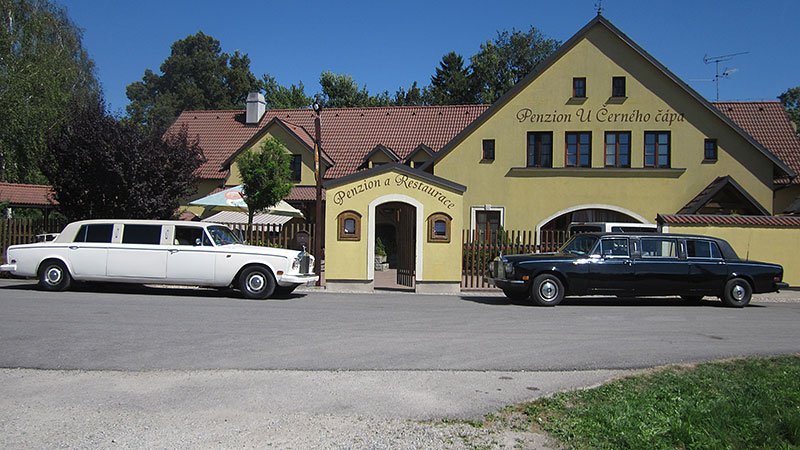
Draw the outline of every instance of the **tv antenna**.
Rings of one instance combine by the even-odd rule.
[[[602,15],[603,8],[602,4],[602,0],[598,0],[594,5],[596,9],[597,15]]]
[[[704,55],[703,61],[706,65],[714,63],[715,65],[715,75],[713,79],[708,81],[714,81],[716,85],[716,101],[719,101],[719,83],[720,79],[729,77],[739,69],[725,67],[722,73],[720,73],[720,62],[728,61],[732,59],[736,56],[747,54],[750,52],[739,52],[737,53],[715,56]]]

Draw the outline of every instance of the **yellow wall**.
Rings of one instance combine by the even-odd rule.
[[[309,149],[294,136],[278,125],[274,123],[255,144],[245,151],[260,151],[263,141],[270,137],[273,137],[279,140],[286,148],[289,153],[302,156],[301,179],[299,182],[292,182],[298,186],[315,186],[314,165],[314,154]],[[235,161],[231,164],[230,175],[224,184],[227,186],[234,186],[242,184],[241,177],[238,167]]]
[[[421,209],[417,209],[417,218],[423,221],[422,234],[417,234],[417,240],[422,242],[422,275],[416,274],[419,281],[447,282],[460,283],[461,277],[461,231],[463,227],[462,210],[463,204],[460,193],[426,180],[392,170],[387,172],[326,190],[326,236],[325,241],[326,281],[345,280],[368,280],[368,265],[373,263],[374,256],[368,252],[370,221],[374,219],[370,216],[369,204],[379,198],[391,195],[402,195],[413,198],[421,204]],[[443,212],[452,217],[450,243],[428,243],[427,217],[438,212]],[[341,212],[353,210],[361,214],[361,241],[338,241],[337,218]],[[435,198],[409,182],[420,182],[441,192],[441,196]],[[386,199],[385,202],[402,200]]]
[[[772,210],[773,163],[727,125],[601,25],[596,25],[587,35],[465,139],[435,165],[434,174],[467,186],[463,219],[470,227],[470,206],[488,205],[504,207],[505,229],[532,229],[554,214],[579,205],[610,205],[622,208],[653,222],[658,213],[675,213],[719,176],[730,175],[765,208]],[[671,170],[644,169],[644,131],[671,131]],[[604,131],[631,131],[631,169],[604,169]],[[565,135],[567,131],[592,131],[592,169],[565,169]],[[554,169],[526,169],[527,132],[552,131]],[[704,138],[717,138],[720,156],[717,163],[702,163]],[[626,98],[620,103],[611,97],[612,76],[626,76]],[[587,81],[587,97],[584,101],[572,99],[572,77],[585,77]],[[496,159],[491,163],[482,162],[482,139],[495,139]],[[633,113],[634,123],[608,123],[608,117],[616,113]],[[528,109],[533,114],[554,114],[531,121],[535,116],[527,116]]]
[[[671,233],[680,233],[704,235],[722,238],[729,242],[740,258],[751,260],[781,264],[784,269],[784,281],[795,287],[800,286],[800,259],[796,253],[800,247],[800,229],[792,228],[744,227],[670,225],[667,230]]]

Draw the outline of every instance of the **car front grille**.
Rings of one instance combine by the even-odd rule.
[[[489,268],[489,273],[492,278],[505,278],[504,267],[503,262],[499,259],[495,259],[490,263]]]
[[[311,259],[312,258],[308,255],[306,254],[301,257],[300,264],[300,269],[299,269],[301,273],[306,274],[310,273]]]

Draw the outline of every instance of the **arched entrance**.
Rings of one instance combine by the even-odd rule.
[[[566,230],[570,223],[577,222],[610,222],[633,223],[648,223],[642,216],[632,211],[614,205],[598,204],[589,204],[585,205],[579,205],[559,211],[545,219],[536,226],[537,243],[544,248],[553,249],[559,247],[567,237]]]
[[[416,248],[417,244],[416,227],[417,209],[413,205],[399,201],[391,201],[375,205],[375,211],[373,224],[375,231],[373,244],[375,257],[374,276],[374,289],[407,289],[411,290],[415,289],[416,267]]]

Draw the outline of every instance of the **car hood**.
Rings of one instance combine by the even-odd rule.
[[[300,251],[295,250],[272,247],[257,246],[242,244],[230,244],[218,247],[225,250],[238,253],[242,253],[264,255],[274,255],[283,256],[287,258],[294,258]]]

